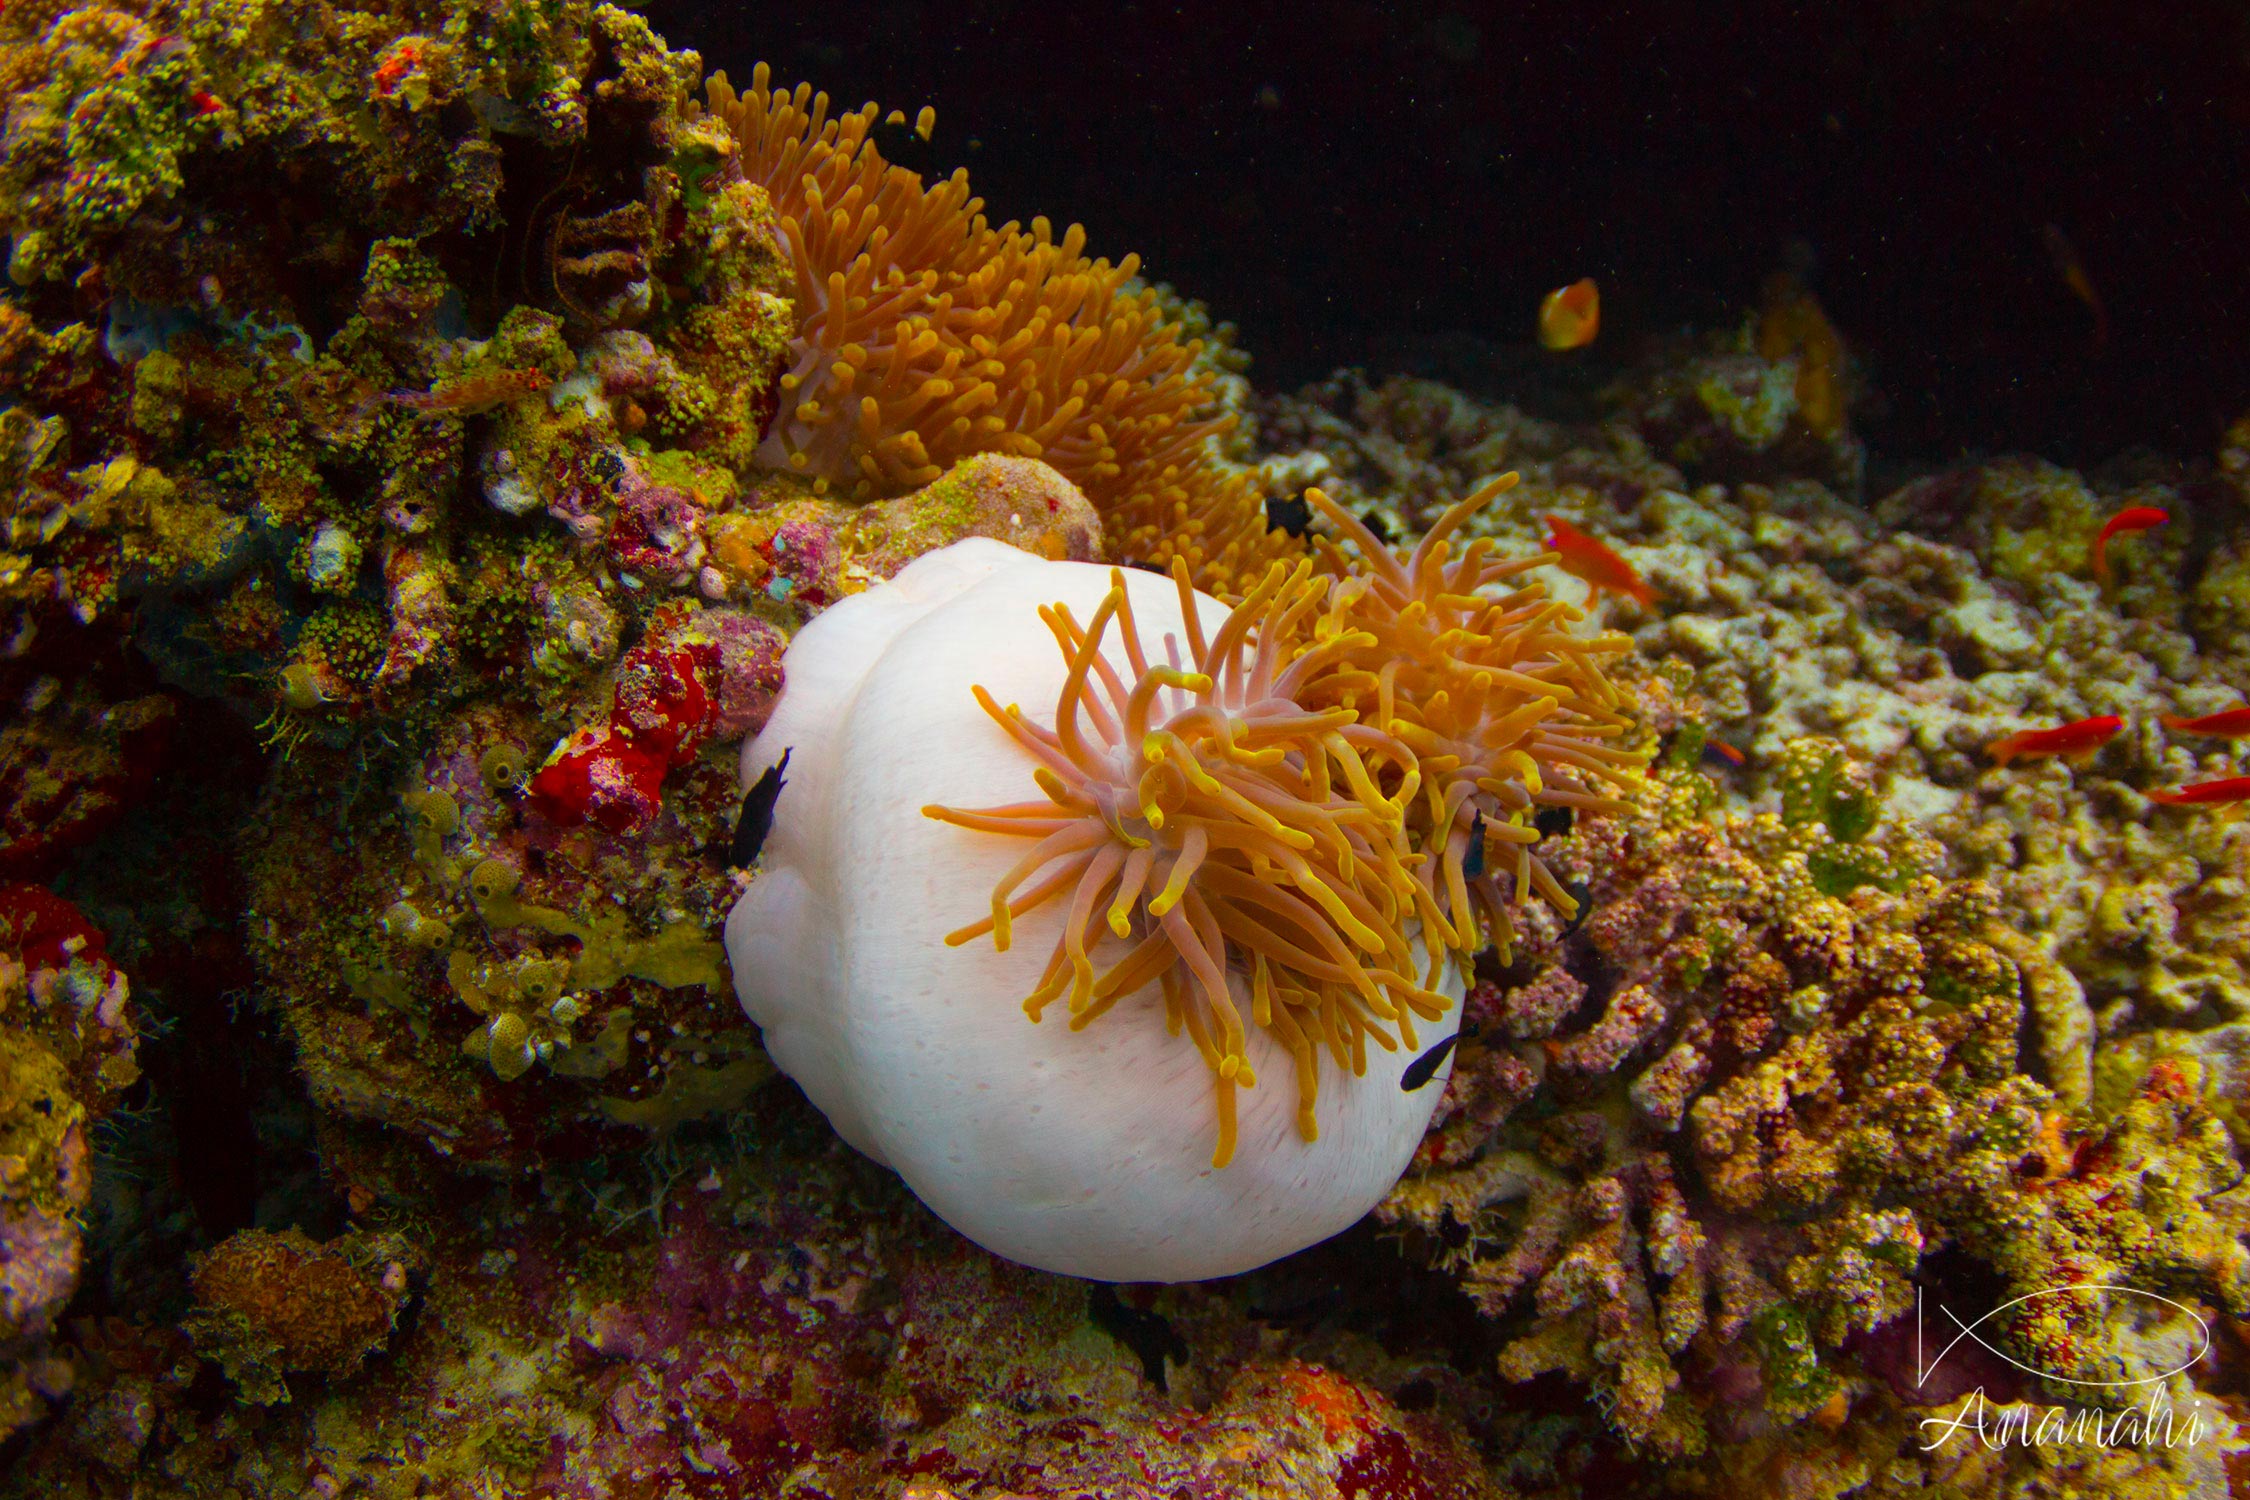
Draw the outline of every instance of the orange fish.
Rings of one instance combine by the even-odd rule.
[[[2111,578],[2106,555],[2106,547],[2111,538],[2117,535],[2142,531],[2166,524],[2170,517],[2164,509],[2147,506],[2132,506],[2120,511],[2108,519],[2099,532],[2092,548],[2092,571],[2105,590],[2111,586]]]
[[[1744,751],[1716,737],[1707,737],[1703,748],[1707,754],[1732,766],[1740,767],[1747,764],[1747,757]]]
[[[1550,515],[1544,518],[1550,530],[1545,546],[1559,554],[1559,566],[1598,591],[1606,590],[1632,599],[1646,608],[1654,608],[1657,593],[1625,560],[1600,540],[1579,530],[1561,518]]]
[[[1846,358],[1842,340],[1813,295],[1790,273],[1785,271],[1768,278],[1754,335],[1754,348],[1760,357],[1773,362],[1794,354],[1800,360],[1794,388],[1800,418],[1814,434],[1827,442],[1844,431],[1845,410],[1840,381]]]
[[[2195,718],[2186,718],[2170,715],[2162,716],[2161,721],[2165,727],[2177,733],[2235,738],[2250,737],[2250,705]]]
[[[1545,348],[1560,351],[1581,348],[1593,341],[1599,328],[1599,304],[1598,289],[1592,277],[1583,279],[1549,293],[1541,303],[1538,320],[1539,339]]]
[[[2169,805],[2231,805],[2250,801],[2250,776],[2237,776],[2192,784],[2173,789],[2157,789],[2147,793],[2152,800]]]
[[[2017,757],[2058,755],[2077,760],[2089,758],[2122,728],[2123,720],[2116,716],[2100,716],[2085,719],[2053,729],[2020,732],[1992,742],[1986,750],[1998,765],[2004,766]]]
[[[2094,318],[2093,347],[2099,351],[2107,342],[2109,327],[2106,311],[2082,260],[2067,237],[2057,225],[2050,223],[2044,226],[2043,236],[2056,270],[2071,290],[2089,309]]]

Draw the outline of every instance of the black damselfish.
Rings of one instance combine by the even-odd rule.
[[[1282,531],[1299,538],[1310,534],[1311,510],[1309,502],[1300,494],[1292,497],[1269,497],[1265,502],[1268,530]]]
[[[893,119],[870,127],[866,135],[887,163],[925,177],[942,177],[938,154],[930,139],[905,120]]]
[[[1592,904],[1590,882],[1582,880],[1563,881],[1564,890],[1576,901],[1576,914],[1566,925],[1561,935],[1566,940],[1576,934],[1591,914]]]
[[[729,851],[730,862],[737,867],[746,867],[756,860],[771,829],[778,796],[785,784],[783,775],[792,751],[786,747],[780,760],[766,769],[746,793]]]
[[[1458,1041],[1458,1031],[1447,1036],[1413,1061],[1401,1075],[1401,1087],[1403,1091],[1412,1092],[1428,1084]]]
[[[1477,880],[1486,873],[1485,824],[1480,810],[1475,810],[1472,815],[1467,849],[1462,862],[1462,873],[1464,880]]]

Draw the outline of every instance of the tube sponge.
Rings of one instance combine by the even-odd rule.
[[[887,583],[837,603],[797,634],[775,716],[743,756],[748,783],[793,751],[759,872],[730,916],[726,934],[739,994],[772,1056],[854,1146],[893,1167],[938,1215],[997,1254],[1054,1271],[1108,1280],[1192,1280],[1252,1269],[1346,1228],[1383,1196],[1412,1157],[1443,1087],[1461,987],[1439,941],[1425,950],[1399,822],[1415,776],[1412,753],[1345,713],[1301,710],[1288,691],[1320,661],[1288,662],[1277,644],[1322,601],[1323,584],[1279,569],[1235,611],[1174,579],[1040,558],[976,538],[922,557]]]

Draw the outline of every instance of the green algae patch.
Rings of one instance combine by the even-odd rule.
[[[701,926],[687,921],[669,924],[643,940],[629,937],[627,919],[621,914],[603,913],[569,929],[584,945],[574,964],[573,979],[582,989],[604,990],[626,978],[641,978],[668,990],[698,985],[717,994],[729,985],[724,944],[710,939]]]
[[[773,1065],[760,1053],[715,1067],[680,1066],[673,1069],[664,1086],[656,1095],[641,1099],[605,1097],[599,1102],[601,1110],[610,1120],[661,1135],[688,1121],[739,1109],[759,1086],[774,1075]]]

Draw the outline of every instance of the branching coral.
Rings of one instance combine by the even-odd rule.
[[[877,107],[831,117],[826,94],[776,91],[763,64],[740,96],[719,75],[708,83],[709,110],[734,129],[739,173],[770,195],[794,277],[796,336],[762,459],[872,498],[929,484],[961,457],[995,451],[1043,458],[1079,485],[1103,512],[1113,552],[1160,563],[1183,556],[1199,584],[1222,591],[1296,545],[1285,532],[1267,532],[1261,498],[1244,477],[1221,475],[1206,449],[1225,424],[1205,412],[1215,401],[1208,374],[1193,367],[1200,346],[1164,320],[1162,300],[1133,283],[1139,261],[1086,260],[1083,231],[1074,226],[1057,241],[1046,221],[989,226],[962,170],[933,186],[885,160],[872,139]]]
[[[1913,1310],[1915,1281],[1937,1286],[1971,1259],[2015,1296],[2086,1281],[2168,1286],[2239,1308],[2247,1295],[2238,1210],[2221,1196],[2238,1175],[2227,1140],[2182,1060],[2135,1077],[2113,1119],[2074,1120],[2017,1060],[2024,987],[1990,887],[1930,874],[1940,855],[1925,839],[1873,830],[1874,785],[1832,742],[1799,741],[1781,759],[1781,817],[1694,819],[1693,774],[1663,772],[1649,812],[1590,826],[1559,846],[1555,863],[1588,879],[1593,910],[1579,935],[1559,944],[1542,931],[1518,964],[1470,993],[1462,1055],[1420,1178],[1404,1183],[1383,1212],[1434,1233],[1480,1307],[1510,1329],[1500,1368],[1512,1380],[1558,1370],[1592,1383],[1616,1426],[1674,1452],[1741,1428],[1741,1414],[1705,1399],[1708,1386],[1756,1394],[1765,1424],[1801,1423],[1887,1384],[1866,1343]],[[2070,1379],[2114,1379],[2134,1358],[2097,1309],[2046,1301],[1999,1325],[2029,1366]]]

